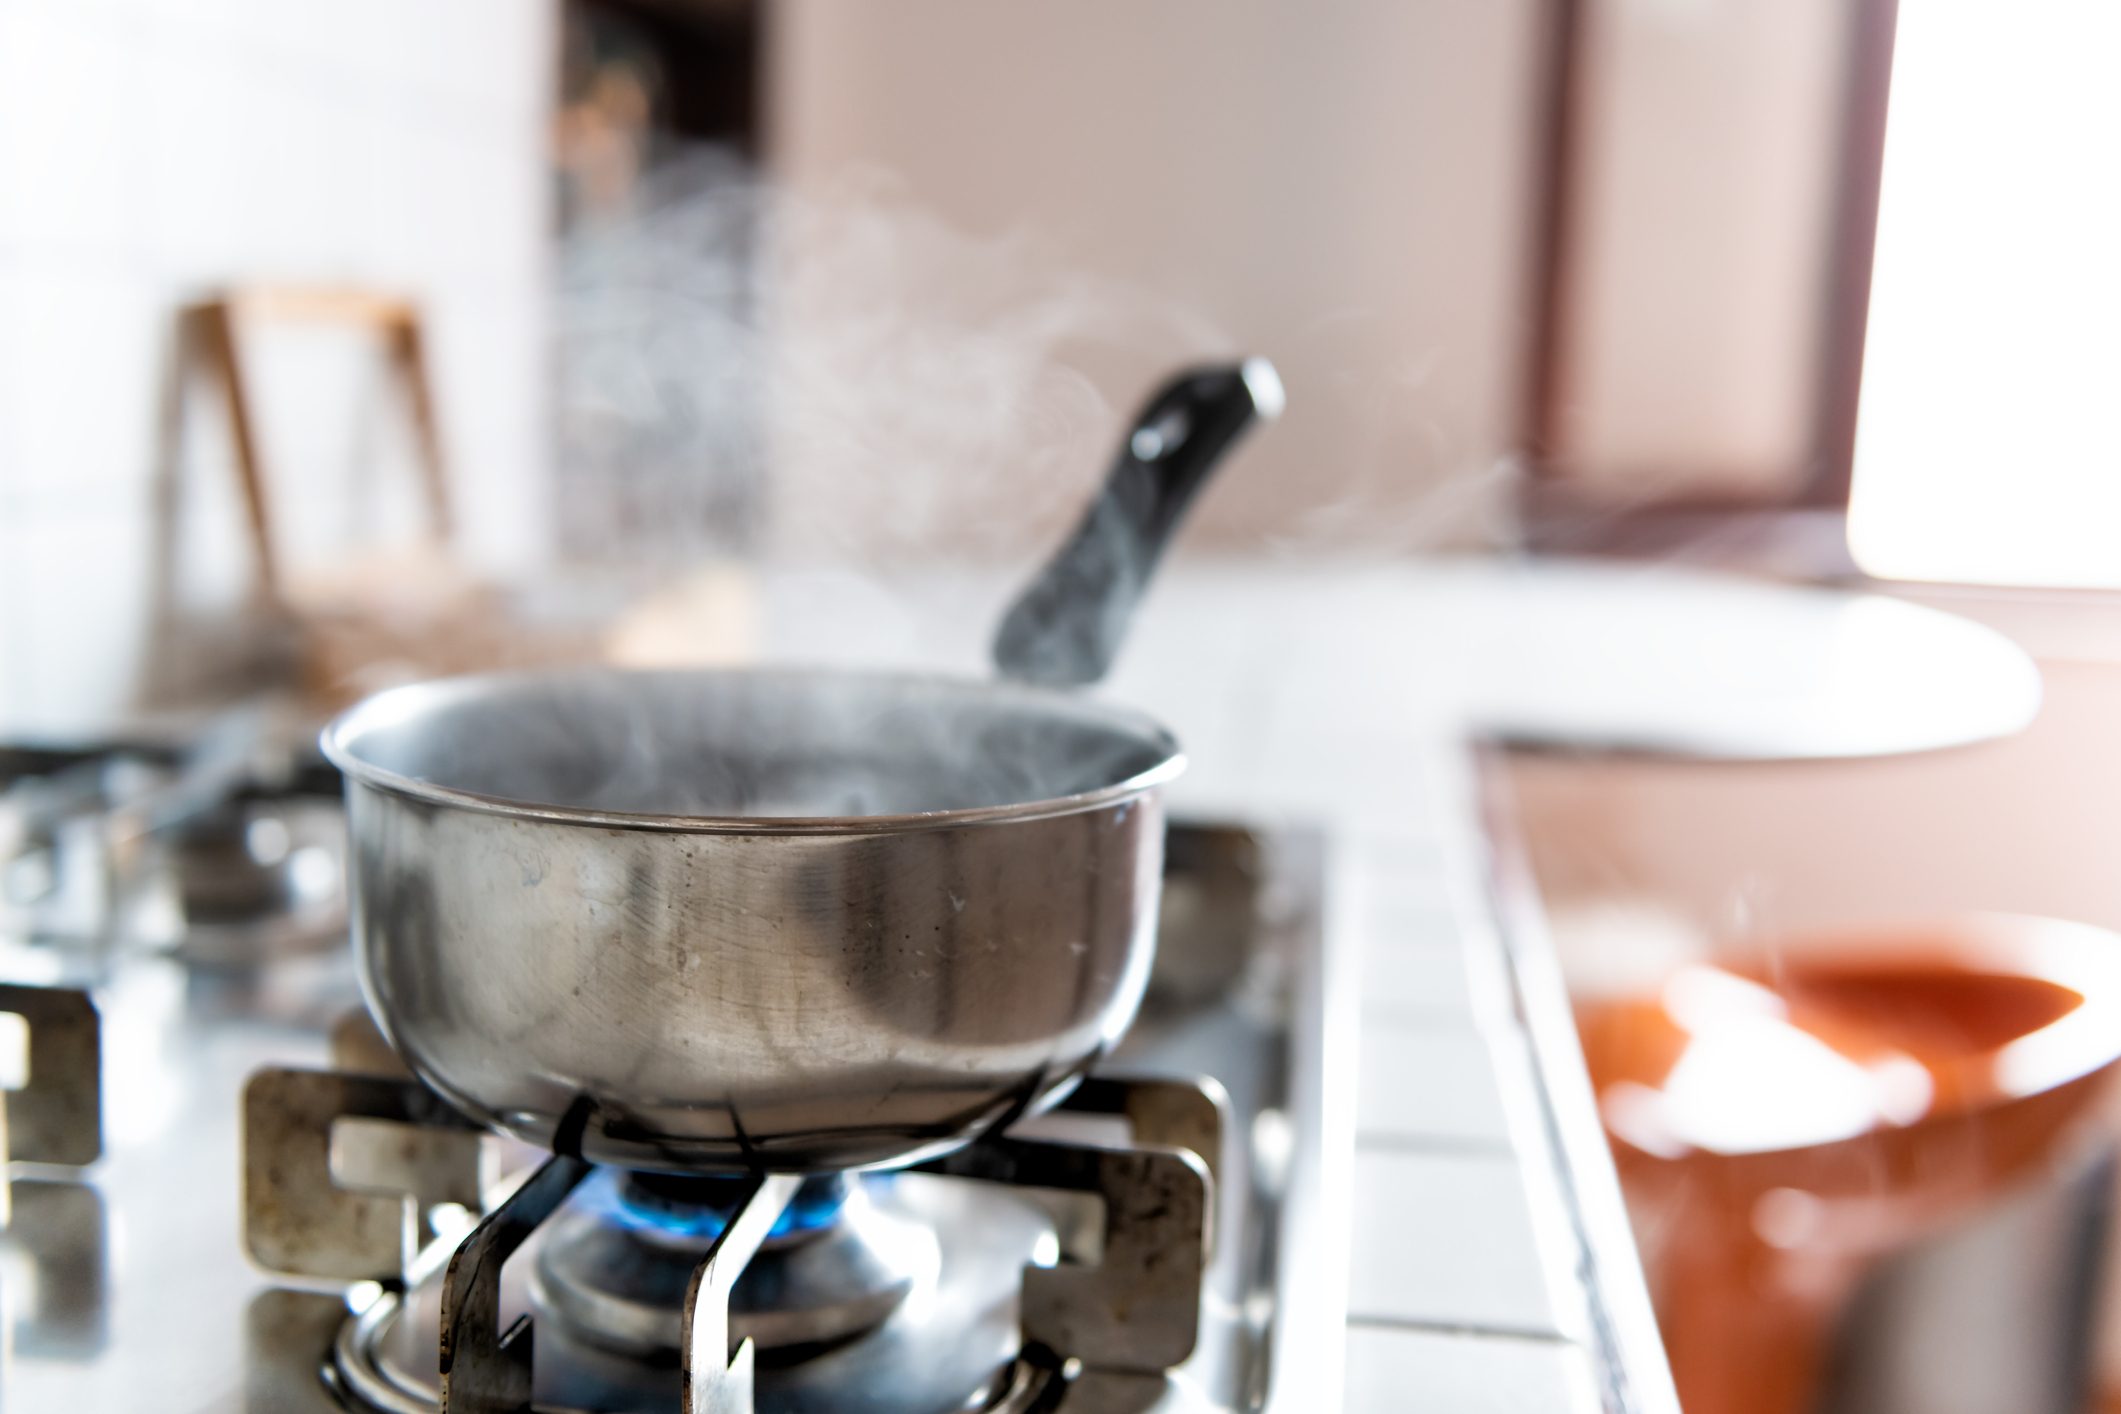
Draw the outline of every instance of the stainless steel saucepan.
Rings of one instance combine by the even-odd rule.
[[[327,729],[323,748],[347,779],[356,952],[370,1009],[407,1064],[469,1116],[556,1151],[643,1170],[808,1172],[899,1165],[946,1151],[1059,1099],[1129,1026],[1143,992],[1153,950],[1163,843],[1161,788],[1184,767],[1176,741],[1151,719],[1056,689],[1101,676],[1163,543],[1214,461],[1281,397],[1270,367],[1256,360],[1183,374],[1150,402],[1078,533],[1006,617],[995,647],[1002,683],[829,671],[548,671],[422,683],[369,698]]]

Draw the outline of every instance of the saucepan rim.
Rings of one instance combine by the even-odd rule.
[[[871,835],[1041,819],[1090,811],[1135,797],[1176,779],[1188,764],[1175,736],[1148,714],[1053,689],[949,674],[801,666],[634,669],[585,665],[560,669],[516,669],[426,680],[381,690],[344,711],[320,733],[320,749],[349,782],[400,797],[487,814],[567,825],[669,833],[765,835]],[[694,815],[586,809],[488,794],[424,780],[377,765],[362,756],[357,743],[364,733],[512,685],[586,676],[610,678],[749,678],[961,693],[995,707],[1042,711],[1136,738],[1159,759],[1125,779],[1080,792],[995,805],[859,816],[768,816]]]

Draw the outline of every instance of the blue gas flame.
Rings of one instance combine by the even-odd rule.
[[[743,1179],[689,1182],[682,1197],[638,1183],[630,1183],[617,1171],[600,1170],[585,1184],[579,1200],[593,1212],[630,1230],[703,1243],[711,1242],[727,1227],[748,1186]],[[805,1180],[768,1234],[769,1240],[821,1229],[836,1220],[852,1194],[854,1181],[845,1175],[826,1175]]]

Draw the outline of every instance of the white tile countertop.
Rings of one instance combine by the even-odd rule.
[[[1321,824],[1331,840],[1327,984],[1346,1004],[1327,1040],[1326,1071],[1345,1107],[1344,1147],[1325,1167],[1331,1243],[1310,1255],[1347,1295],[1331,1329],[1341,1349],[1313,1390],[1317,1409],[1677,1414],[1559,980],[1532,899],[1481,785],[1479,742],[1498,738],[1599,749],[1774,757],[1867,754],[1926,748],[2015,732],[2037,708],[2038,678],[2022,654],[1989,632],[1905,604],[1638,570],[1447,564],[1332,572],[1183,565],[1166,572],[1103,694],[1160,715],[1187,746],[1191,770],[1171,793],[1174,812]],[[786,572],[758,581],[759,640],[774,658],[984,671],[986,635],[1014,582],[991,576],[926,576],[886,588],[842,574]]]
[[[1632,1250],[1592,1260],[1579,1195],[1563,1174],[1550,1132],[1558,1110],[1535,1059],[1520,979],[1494,923],[1472,757],[1440,742],[1425,774],[1431,786],[1410,808],[1426,810],[1432,828],[1420,834],[1342,840],[1356,858],[1341,876],[1357,893],[1358,1010],[1343,1403],[1349,1410],[1554,1411],[1558,1414],[1675,1410],[1660,1355],[1623,1349],[1612,1333],[1617,1309],[1640,1322],[1643,1302]]]

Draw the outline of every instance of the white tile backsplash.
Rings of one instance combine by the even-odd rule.
[[[150,630],[147,610],[149,526],[145,514],[124,516],[79,511],[41,515],[20,539],[14,581],[29,609],[23,628],[25,674],[7,686],[17,711],[46,730],[63,733],[75,724],[72,704],[87,702],[126,704],[133,700]],[[80,641],[81,625],[95,625],[99,636],[92,644]]]
[[[430,310],[431,357],[452,372],[453,401],[443,410],[445,452],[461,470],[457,499],[460,546],[469,561],[501,575],[523,570],[538,548],[550,542],[550,499],[542,492],[548,424],[541,416],[525,416],[519,390],[544,385],[547,364],[540,314],[508,291],[467,287],[452,292]]]
[[[11,507],[10,498],[22,475],[20,458],[16,448],[17,411],[21,404],[21,393],[13,380],[0,372],[0,527],[5,527]],[[22,319],[30,281],[4,250],[0,248],[0,368],[7,363],[7,332]],[[0,578],[0,590],[5,588],[5,580]]]
[[[551,29],[550,7],[532,0],[452,0],[441,6],[426,0],[371,0],[291,5],[282,0],[189,0],[179,7],[164,0],[77,0],[76,9],[118,21],[161,44],[185,45],[202,54],[224,54],[241,67],[285,72],[317,91],[381,90],[434,112],[452,108],[462,115],[528,114],[542,111],[548,96]]]
[[[139,506],[153,463],[159,399],[169,336],[163,292],[146,276],[62,265],[52,269],[23,261],[0,272],[9,293],[0,297],[0,384],[8,388],[6,489],[23,515],[34,515],[49,507],[72,514],[124,505]]]
[[[1546,1336],[1575,1336],[1577,1297],[1562,1301],[1562,1273],[1533,1216],[1525,1178],[1515,1158],[1488,1155],[1426,1154],[1357,1148],[1354,1170],[1355,1237],[1350,1259],[1350,1320],[1422,1325],[1442,1330],[1482,1330]]]
[[[143,108],[156,116],[138,132],[142,246],[135,258],[175,289],[225,280],[254,252],[255,225],[248,203],[255,179],[248,169],[247,130],[266,116],[250,92],[241,70],[224,53],[200,53],[195,46],[152,42],[144,43],[139,57]]]
[[[34,682],[35,668],[31,640],[31,606],[27,577],[22,565],[28,534],[4,498],[0,495],[0,683],[23,684]]]
[[[303,102],[289,76],[278,75],[250,93],[247,118],[238,140],[243,160],[243,210],[247,216],[245,242],[257,267],[281,271],[286,278],[358,279],[363,277],[362,219],[351,210],[365,193],[343,173],[360,170],[329,142],[336,105]]]
[[[38,561],[74,588],[22,598],[20,570],[0,577],[13,602],[0,633],[14,646],[0,663],[0,727],[32,714],[92,721],[125,709],[146,619],[135,571],[75,583],[82,559],[137,559],[148,534],[159,400],[172,324],[179,305],[217,287],[248,281],[355,283],[415,296],[429,312],[436,389],[463,524],[485,564],[535,562],[543,548],[548,105],[555,80],[556,11],[550,0],[328,0],[292,5],[279,0],[0,0],[0,507],[13,545],[53,545]],[[366,439],[390,445],[400,416],[345,379],[314,379],[290,401],[259,375],[259,421],[268,431],[277,499],[299,512],[347,503],[348,418],[389,418]],[[233,526],[192,527],[187,570],[215,583],[181,586],[192,600],[226,599],[250,574]],[[205,515],[233,514],[226,437],[198,424],[221,416],[211,398],[194,401],[188,454],[215,458],[185,470]]]
[[[109,251],[126,245],[134,228],[140,113],[133,51],[112,39],[116,29],[106,15],[53,0],[18,2],[0,11],[0,248],[38,245]]]
[[[464,59],[465,49],[449,31],[449,17],[461,8],[455,0],[446,5],[423,4],[420,0],[370,0],[365,5],[337,7],[323,24],[290,23],[284,14],[267,21],[266,38],[276,48],[317,67],[329,68],[363,85],[410,87],[424,77],[446,93],[453,87],[450,74],[433,70]]]
[[[1581,1348],[1563,1343],[1444,1335],[1438,1333],[1357,1324],[1348,1330],[1344,1409],[1350,1414],[1585,1414],[1597,1414],[1600,1405],[1589,1359]]]
[[[405,0],[415,25],[431,42],[406,45],[402,27],[396,34],[397,59],[409,80],[437,94],[505,116],[512,115],[540,123],[544,122],[545,89],[552,60],[537,29],[519,22],[523,0],[456,0],[439,7],[426,0]]]
[[[474,279],[490,279],[510,275],[520,280],[536,271],[523,265],[524,250],[509,234],[524,223],[537,223],[541,216],[536,185],[494,160],[491,144],[474,133],[451,131],[425,138],[418,163],[408,175],[407,189],[398,196],[411,218],[406,230],[413,243],[402,255],[431,270]]]

